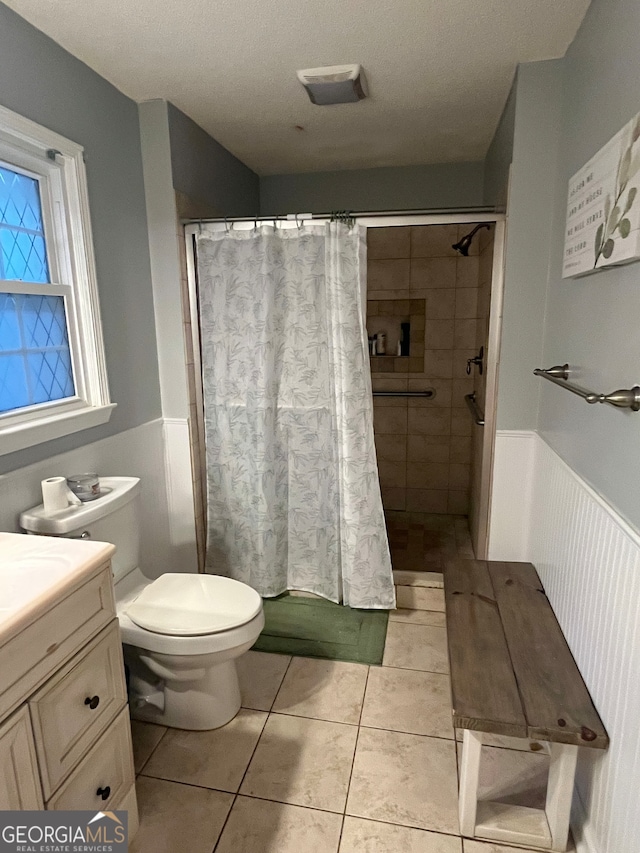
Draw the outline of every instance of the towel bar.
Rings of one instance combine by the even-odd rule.
[[[401,397],[425,397],[430,398],[435,396],[434,389],[422,391],[379,391],[377,390],[372,392],[372,396]]]
[[[479,426],[485,426],[484,414],[481,411],[475,396],[475,392],[465,395],[464,399],[470,411],[475,424]]]
[[[629,389],[621,389],[608,394],[600,394],[589,391],[568,381],[570,374],[570,368],[568,364],[564,364],[545,369],[537,369],[533,370],[534,375],[542,377],[559,386],[579,396],[590,404],[601,403],[607,403],[618,408],[630,409],[635,412],[640,411],[640,386],[636,385]]]

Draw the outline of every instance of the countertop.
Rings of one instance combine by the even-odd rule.
[[[78,585],[84,576],[88,576],[110,559],[116,548],[110,543],[0,532],[0,644],[16,634],[59,599]]]

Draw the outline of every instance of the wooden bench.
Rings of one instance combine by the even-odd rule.
[[[459,793],[460,832],[463,836],[557,851],[566,850],[578,747],[606,749],[608,737],[532,564],[453,560],[447,562],[444,574],[448,642],[454,727],[464,730]],[[550,763],[545,810],[517,805],[478,800],[478,783],[483,732],[549,743]]]

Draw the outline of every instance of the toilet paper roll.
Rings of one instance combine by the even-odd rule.
[[[64,509],[69,505],[69,501],[67,493],[68,489],[67,483],[65,477],[52,477],[41,481],[44,509],[45,513],[49,514]]]

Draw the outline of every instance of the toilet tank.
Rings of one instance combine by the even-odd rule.
[[[85,539],[109,542],[116,546],[116,551],[112,559],[112,571],[116,582],[139,566],[140,539],[139,528],[140,479],[133,477],[100,477],[100,497],[78,505],[71,505],[67,508],[51,514],[45,514],[43,504],[21,513],[20,524],[27,533]]]

